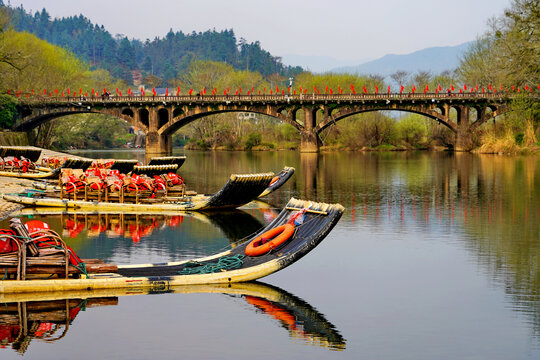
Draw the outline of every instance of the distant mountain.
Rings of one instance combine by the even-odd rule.
[[[331,70],[332,72],[343,73],[354,73],[367,75],[370,74],[378,74],[386,77],[398,70],[403,70],[412,74],[421,70],[428,71],[434,74],[440,73],[446,70],[454,70],[459,64],[459,59],[473,42],[468,42],[456,46],[446,47],[432,47],[423,49],[409,54],[401,55],[389,54],[378,59],[367,62],[357,66],[338,67]]]
[[[282,62],[286,65],[293,66],[291,67],[299,66],[314,73],[318,73],[327,72],[338,67],[346,67],[351,66],[368,61],[374,58],[369,58],[353,60],[341,60],[326,56],[311,56],[292,54],[286,54],[282,56]]]

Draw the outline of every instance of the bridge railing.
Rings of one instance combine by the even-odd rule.
[[[180,95],[134,96],[67,96],[63,97],[33,96],[19,99],[24,103],[114,103],[137,102],[176,102],[180,103],[200,102],[204,103],[213,102],[225,103],[230,102],[280,102],[323,101],[369,101],[418,100],[442,100],[465,99],[473,100],[478,99],[494,99],[513,98],[515,94],[506,92],[466,93],[451,93],[441,92],[439,93],[391,93],[343,94],[283,94],[227,95]],[[537,93],[528,93],[529,96],[538,97]]]

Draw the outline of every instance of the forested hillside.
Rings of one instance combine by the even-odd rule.
[[[138,74],[148,77],[154,86],[174,86],[174,80],[193,60],[208,60],[226,63],[239,70],[247,70],[260,73],[264,76],[277,73],[283,76],[291,76],[303,71],[300,67],[289,67],[282,64],[281,58],[273,56],[261,47],[260,42],[247,43],[243,38],[237,39],[232,29],[219,31],[209,30],[204,32],[185,34],[181,31],[173,32],[172,29],[162,38],[147,39],[143,41],[120,36],[114,37],[103,27],[93,23],[87,18],[81,15],[64,18],[52,18],[45,9],[32,14],[26,11],[23,7],[13,8],[7,6],[0,0],[0,6],[6,7],[11,17],[11,22],[16,31],[27,31],[52,44],[66,48],[96,68],[107,69],[114,77],[123,79],[126,83],[131,84],[138,78]]]

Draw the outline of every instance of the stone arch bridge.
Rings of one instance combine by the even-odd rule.
[[[455,149],[459,151],[471,149],[473,131],[483,123],[507,111],[511,96],[501,93],[446,94],[342,94],[258,95],[194,96],[118,97],[103,98],[99,97],[38,97],[22,98],[19,102],[19,116],[13,129],[17,131],[29,131],[48,121],[63,116],[80,113],[98,113],[112,115],[125,120],[146,133],[146,155],[170,154],[172,150],[171,135],[180,128],[201,118],[214,114],[230,112],[251,112],[272,116],[292,125],[301,133],[301,152],[317,152],[321,143],[319,135],[324,129],[349,116],[370,111],[391,110],[417,113],[428,117],[445,126],[455,133]],[[303,112],[302,120],[296,118],[299,112]]]

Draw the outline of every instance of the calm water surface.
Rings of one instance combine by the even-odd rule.
[[[245,359],[360,359],[540,359],[540,157],[515,158],[444,153],[335,153],[316,155],[291,152],[253,153],[221,152],[186,152],[188,159],[179,172],[191,188],[206,193],[218,191],[231,173],[278,171],[285,165],[296,167],[295,177],[263,203],[252,204],[238,212],[155,216],[70,214],[66,215],[20,215],[46,220],[83,257],[122,263],[170,261],[209,254],[232,246],[271,220],[290,197],[341,203],[347,210],[339,224],[317,248],[294,265],[257,283],[226,288],[214,287],[183,288],[164,294],[108,297],[70,305],[72,317],[65,320],[66,303],[50,305],[48,313],[36,304],[26,304],[28,311],[27,337],[12,340],[16,342],[0,344],[0,359],[55,359],[220,359],[224,358]],[[87,157],[144,158],[144,153],[125,151],[112,153],[87,152]],[[18,309],[8,312],[10,304],[1,304],[11,316],[0,317],[5,324],[18,319]],[[16,328],[0,325],[0,338],[8,339],[6,332],[18,333]]]

